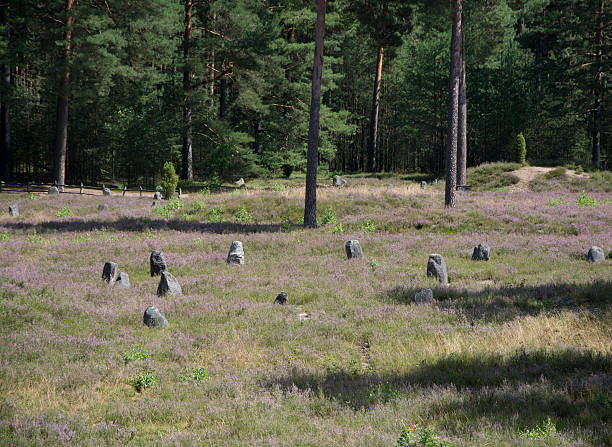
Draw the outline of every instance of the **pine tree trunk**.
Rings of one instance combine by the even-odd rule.
[[[1,75],[2,77],[2,82],[5,84],[2,88],[5,94],[5,100],[0,103],[0,179],[6,181],[10,180],[11,176],[11,141],[10,118],[10,109],[8,101],[6,99],[10,91],[11,85],[11,71],[9,65],[2,65]]]
[[[315,35],[315,44],[310,111],[307,157],[304,221],[304,226],[314,228],[317,226],[316,217],[316,192],[318,149],[321,93],[325,24],[326,0],[317,0],[317,17]]]
[[[224,76],[220,81],[219,90],[219,117],[224,118],[227,113],[227,81]],[[221,69],[225,70],[225,65],[223,64]]]
[[[56,135],[54,153],[54,179],[58,185],[64,185],[65,183],[68,124],[69,96],[69,90],[70,74],[69,63],[71,52],[71,48],[72,26],[74,22],[72,11],[74,0],[66,0],[65,10],[67,15],[66,29],[64,33],[65,48],[64,49],[64,67],[60,82],[57,103],[56,126]]]
[[[448,134],[446,144],[446,179],[445,202],[446,207],[455,207],[456,201],[457,159],[458,110],[459,85],[460,71],[460,51],[461,29],[462,0],[455,0],[455,16],[452,29],[450,78],[449,91],[448,116]]]
[[[458,111],[458,127],[457,170],[457,185],[466,185],[467,155],[467,115],[466,92],[466,73],[465,50],[465,24],[462,17],[461,37],[460,64],[460,79],[459,88]]]
[[[185,27],[183,43],[184,49],[183,84],[184,105],[183,103],[183,127],[182,163],[181,178],[185,180],[193,180],[193,175],[192,124],[192,113],[190,93],[191,85],[190,79],[191,75],[191,71],[190,54],[192,38],[192,22],[193,0],[186,0],[185,5]]]
[[[370,123],[370,132],[368,144],[368,153],[367,168],[368,172],[374,172],[376,167],[377,145],[378,119],[379,114],[380,94],[382,73],[383,61],[383,53],[384,49],[381,45],[378,50],[376,70],[372,105],[372,109]]]
[[[604,26],[603,19],[604,0],[599,0],[598,17],[597,45],[596,60],[596,70],[594,90],[595,102],[593,113],[593,137],[592,160],[593,167],[597,169],[600,167],[601,111],[602,82],[602,58],[603,30]]]

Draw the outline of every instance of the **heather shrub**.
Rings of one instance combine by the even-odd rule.
[[[10,240],[8,233],[6,231],[2,231],[1,233],[0,231],[0,242],[5,242]]]
[[[546,421],[532,429],[519,430],[518,434],[521,437],[533,440],[536,440],[550,438],[555,436],[557,431],[555,425],[549,417]]]
[[[559,178],[563,178],[566,176],[567,170],[566,168],[562,167],[558,167],[546,173],[545,176],[548,179]]]
[[[421,428],[418,424],[404,427],[396,445],[396,447],[450,447],[451,445],[448,441],[442,440],[436,435],[433,429],[429,428]]]
[[[139,360],[147,360],[151,354],[145,349],[139,346],[135,346],[131,350],[122,352],[122,356],[124,360],[125,364],[126,364],[132,361]]]
[[[133,377],[129,380],[129,384],[139,393],[150,387],[157,385],[157,379],[154,374],[150,371],[144,371]]]
[[[162,194],[165,199],[169,199],[172,198],[176,190],[178,184],[179,178],[175,171],[174,165],[170,162],[165,162],[163,169],[161,183],[161,188]]]
[[[63,206],[60,210],[57,211],[56,216],[58,218],[62,218],[69,217],[73,215],[73,212],[71,208],[67,206]]]
[[[510,172],[519,169],[522,165],[515,163],[485,163],[473,168],[468,169],[467,174],[467,182],[471,185],[474,190],[478,191],[499,190],[519,182],[519,178]]]
[[[326,212],[322,219],[321,224],[322,225],[332,225],[337,223],[338,222],[333,208],[329,208]]]
[[[245,224],[254,222],[253,221],[253,215],[248,211],[246,207],[242,206],[237,211],[234,217],[236,222]]]
[[[516,136],[515,143],[515,161],[521,165],[525,164],[526,156],[526,144],[525,139],[522,133],[520,133]]]

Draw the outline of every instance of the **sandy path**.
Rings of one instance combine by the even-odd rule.
[[[556,168],[530,166],[526,166],[512,172],[510,173],[519,178],[519,182],[509,187],[509,191],[525,191],[529,189],[529,183],[534,180],[537,176],[551,171]],[[589,178],[588,174],[584,173],[579,174],[572,170],[567,170],[565,176],[579,178]]]

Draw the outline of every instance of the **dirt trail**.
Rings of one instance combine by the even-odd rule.
[[[529,189],[529,183],[534,180],[537,176],[551,171],[556,168],[530,166],[526,166],[511,172],[514,175],[519,178],[519,182],[509,187],[509,191],[525,191]],[[589,178],[588,174],[582,173],[578,174],[573,170],[567,170],[565,175],[571,178]]]

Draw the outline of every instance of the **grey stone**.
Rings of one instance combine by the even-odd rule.
[[[108,261],[104,265],[103,269],[102,278],[108,283],[113,283],[117,280],[118,274],[119,276],[118,264],[113,262]]]
[[[14,205],[9,205],[9,214],[13,217],[19,217],[19,209],[18,204],[12,204]]]
[[[335,175],[333,177],[333,186],[339,187],[343,186],[347,186],[347,181],[343,178],[341,176]]]
[[[162,199],[161,193],[158,191],[154,193],[154,201],[158,201]]]
[[[479,260],[488,261],[490,258],[490,247],[486,244],[479,244],[478,246],[474,247],[472,256],[472,260]]]
[[[277,296],[275,299],[274,303],[277,304],[283,305],[287,303],[288,299],[288,294],[284,291],[277,295]]]
[[[308,313],[302,313],[298,314],[298,319],[301,321],[306,321],[310,319],[310,317]]]
[[[245,182],[243,178],[240,178],[239,180],[235,182],[236,187],[241,188],[245,188],[246,186]]]
[[[108,188],[103,188],[103,195],[106,196],[111,196],[111,190]]]
[[[155,200],[153,201],[151,206],[154,207],[158,206],[157,205],[157,201]]]
[[[605,256],[602,248],[596,246],[592,246],[589,250],[587,256],[587,261],[590,262],[595,263],[603,261],[605,258]]]
[[[230,248],[227,258],[227,264],[244,264],[244,255],[243,246],[241,241],[233,241]]]
[[[59,194],[59,189],[57,187],[53,186],[49,188],[48,193],[49,194],[54,195]]]
[[[163,329],[168,327],[168,322],[164,315],[158,308],[154,306],[149,306],[145,311],[143,318],[143,322],[146,326],[156,328]]]
[[[434,179],[433,184],[436,185],[438,184],[438,179]]]
[[[433,293],[432,289],[428,288],[422,288],[415,293],[414,298],[414,302],[419,304],[428,303],[432,303],[434,298],[433,297]]]
[[[60,193],[64,193],[65,192],[64,187],[65,186],[59,186],[58,190],[59,190]]]
[[[161,278],[158,286],[157,295],[159,296],[163,296],[167,294],[176,295],[182,295],[182,290],[177,280],[171,273],[167,271],[163,271],[161,274]]]
[[[422,181],[421,184],[421,189],[424,190],[426,189],[427,185],[428,184],[424,181]]]
[[[150,273],[151,277],[159,275],[163,272],[167,270],[167,265],[164,254],[160,251],[155,250],[151,252],[150,259]]]
[[[116,286],[123,288],[130,288],[131,286],[128,274],[124,272],[121,272],[118,277],[114,284]]]
[[[348,259],[359,258],[363,256],[362,249],[358,240],[350,240],[345,243],[345,248],[347,256]]]
[[[106,204],[99,204],[98,207],[98,211],[101,212],[109,211],[109,206]]]
[[[431,254],[428,261],[427,268],[427,277],[434,277],[439,279],[440,283],[444,285],[448,284],[448,278],[446,265],[444,260],[442,256],[438,254]]]

